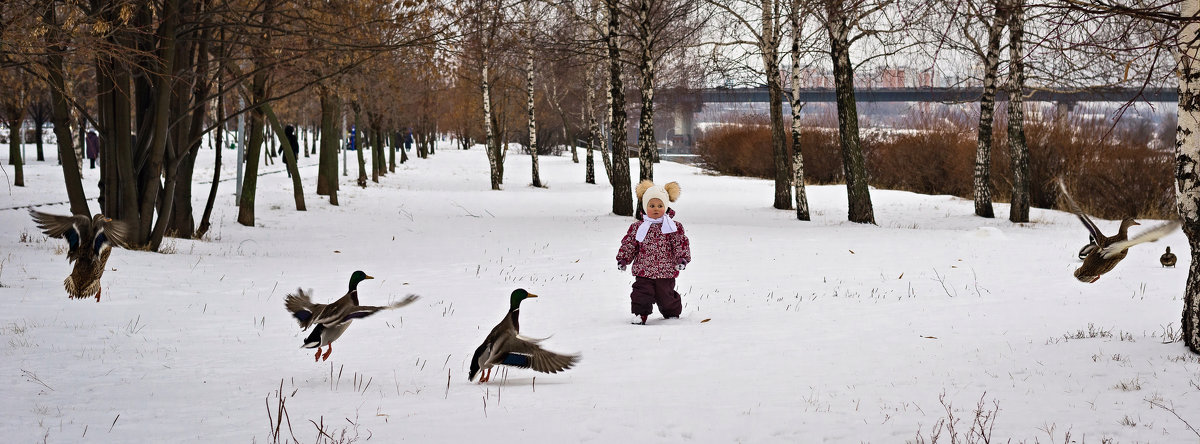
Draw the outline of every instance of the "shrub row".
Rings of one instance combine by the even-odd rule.
[[[1157,143],[1153,134],[1143,125],[1116,127],[1103,120],[1070,119],[1030,120],[1026,122],[1026,137],[1030,155],[1031,205],[1042,208],[1055,208],[1059,198],[1054,178],[1062,176],[1076,200],[1093,216],[1108,219],[1128,217],[1175,218],[1175,201],[1173,187],[1173,154],[1169,151],[1170,143]],[[973,199],[973,175],[976,152],[976,129],[970,119],[930,118],[912,125],[917,129],[861,132],[871,187],[904,190],[927,194],[946,194]],[[768,119],[762,116],[742,116],[730,123],[709,128],[697,138],[697,151],[705,168],[720,174],[769,178],[775,176]],[[806,126],[801,139],[806,182],[810,184],[843,184],[842,158],[836,128]],[[1002,113],[995,126],[991,164],[991,182],[994,202],[1007,202],[1011,195],[1011,169],[1005,119]],[[786,139],[791,152],[790,134]]]

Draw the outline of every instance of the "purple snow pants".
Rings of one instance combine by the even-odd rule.
[[[652,305],[657,303],[660,314],[667,318],[680,316],[682,309],[681,295],[675,291],[675,278],[669,278],[653,279],[637,276],[632,288],[631,299],[631,312],[636,315],[650,315],[652,311]]]

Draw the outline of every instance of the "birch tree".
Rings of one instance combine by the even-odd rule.
[[[737,31],[729,40],[721,42],[719,46],[743,45],[754,49],[761,62],[761,72],[768,90],[771,142],[775,174],[774,181],[775,189],[773,206],[777,209],[793,209],[791,186],[795,178],[793,174],[795,158],[789,158],[786,144],[782,105],[784,98],[782,75],[780,68],[783,55],[779,49],[788,29],[785,22],[793,25],[793,57],[799,57],[799,37],[794,34],[800,29],[800,2],[793,0],[788,4],[781,0],[749,0],[743,1],[707,0],[733,23],[718,27]],[[799,131],[798,120],[793,117],[793,130]],[[798,75],[798,66],[793,62],[793,76]],[[798,115],[797,105],[792,103],[793,115]],[[791,15],[784,12],[787,6],[796,13]],[[798,133],[792,137],[798,142]],[[803,172],[796,172],[801,178]]]
[[[525,65],[526,80],[528,149],[530,153],[532,170],[532,185],[537,188],[543,187],[540,179],[538,159],[537,122],[536,115],[534,59],[535,34],[535,27],[539,21],[535,18],[534,2],[526,1],[524,8],[525,21],[524,40],[526,44]]]
[[[864,43],[866,39],[874,39],[878,46],[870,57],[885,57],[917,45],[911,34],[905,35],[913,23],[920,22],[927,13],[929,6],[922,3],[897,0],[858,0],[852,1],[820,0],[815,8],[816,16],[829,40],[828,51],[833,69],[841,150],[849,204],[848,221],[860,223],[876,223],[868,183],[869,177],[861,144],[855,95],[854,74],[858,65],[851,61],[851,45]]]
[[[1181,327],[1184,342],[1194,352],[1200,354],[1200,102],[1194,99],[1200,96],[1200,19],[1200,0],[1184,0],[1180,6],[1181,29],[1178,35],[1175,50],[1179,88],[1178,127],[1175,152],[1176,156],[1176,195],[1180,217],[1183,221],[1183,230],[1187,237],[1191,253],[1191,257],[1185,291]]]
[[[810,215],[805,184],[802,148],[802,138],[801,111],[804,105],[801,99],[801,51],[803,35],[803,29],[801,17],[801,2],[797,0],[790,0],[787,12],[791,33],[791,41],[790,54],[792,63],[791,72],[791,79],[793,90],[793,94],[791,98],[791,119],[792,162],[791,169],[794,175],[791,179],[794,187],[795,205],[797,220],[810,221]],[[776,182],[780,181],[777,174]]]
[[[604,40],[607,50],[609,76],[608,81],[610,139],[613,153],[613,202],[612,209],[614,214],[625,216],[634,216],[632,186],[630,182],[629,161],[626,145],[627,136],[626,126],[625,98],[621,74],[622,68],[619,44],[620,12],[618,0],[603,0],[608,23],[604,35]]]
[[[1009,29],[1009,42],[1010,64],[1008,87],[1009,93],[1008,116],[1008,143],[1012,168],[1012,190],[1009,221],[1015,223],[1029,222],[1030,193],[1029,164],[1029,153],[1025,138],[1024,123],[1023,91],[1025,86],[1023,39],[1025,5],[1023,0],[1007,0],[1006,11],[1007,25]]]

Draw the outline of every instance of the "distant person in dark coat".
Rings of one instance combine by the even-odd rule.
[[[405,151],[411,151],[414,140],[411,129],[412,128],[408,129],[404,139]]]
[[[284,129],[285,136],[291,146],[293,152],[295,156],[294,157],[299,155],[299,143],[295,127],[291,125],[287,125]]]
[[[86,144],[86,156],[90,161],[90,169],[96,169],[96,161],[99,155],[99,139],[97,134],[95,131],[89,130],[87,133],[85,142]]]

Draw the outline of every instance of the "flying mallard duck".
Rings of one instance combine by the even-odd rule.
[[[374,278],[361,271],[355,271],[350,277],[348,293],[329,305],[313,303],[311,299],[312,291],[297,290],[297,294],[289,294],[285,301],[285,307],[296,318],[302,329],[307,330],[310,325],[317,325],[304,341],[302,348],[316,348],[315,360],[327,359],[332,351],[332,343],[344,333],[354,319],[364,318],[383,310],[399,308],[414,302],[419,296],[411,294],[401,301],[385,306],[359,306],[357,287],[361,281]],[[322,357],[321,348],[326,345],[330,346]]]
[[[1129,227],[1141,224],[1133,219],[1129,218],[1123,220],[1117,234],[1110,237],[1103,235],[1095,224],[1079,207],[1067,191],[1060,177],[1058,181],[1059,187],[1069,206],[1088,230],[1090,234],[1096,241],[1097,248],[1087,254],[1082,265],[1074,271],[1074,276],[1082,282],[1089,283],[1095,282],[1104,274],[1110,271],[1122,260],[1127,256],[1129,248],[1140,243],[1153,242],[1178,228],[1181,224],[1176,221],[1171,221],[1161,224],[1139,234],[1131,239],[1127,237]]]
[[[49,237],[67,239],[69,247],[67,257],[74,265],[72,272],[64,281],[65,290],[71,298],[87,298],[94,295],[98,303],[101,295],[100,280],[113,245],[124,247],[131,230],[128,224],[97,214],[90,218],[84,215],[59,216],[40,212],[31,209],[30,214],[40,229]]]
[[[502,320],[491,331],[484,341],[475,351],[472,359],[468,380],[474,380],[476,374],[483,370],[479,383],[487,382],[490,378],[491,368],[495,365],[505,365],[523,368],[530,368],[541,373],[555,373],[571,368],[579,359],[579,355],[561,355],[543,349],[537,344],[542,340],[519,336],[519,311],[521,302],[527,298],[538,297],[522,289],[518,289],[511,292],[510,309]]]
[[[1160,256],[1160,264],[1164,267],[1175,267],[1177,262],[1177,258],[1175,254],[1171,253],[1170,246],[1167,246],[1164,254]]]

